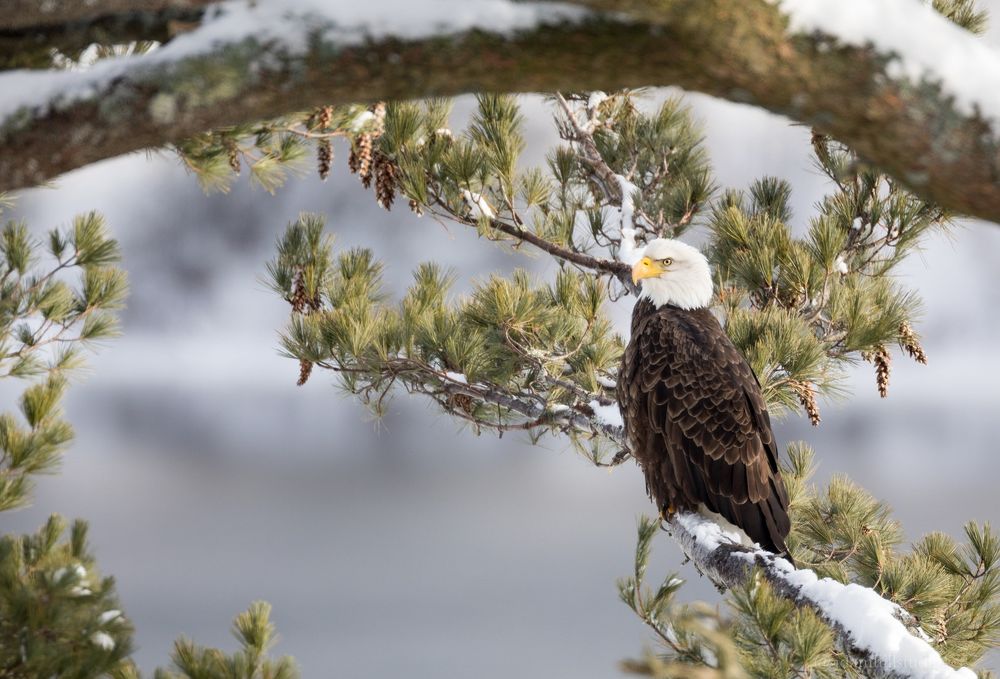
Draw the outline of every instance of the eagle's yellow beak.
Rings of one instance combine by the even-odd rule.
[[[634,284],[638,284],[640,280],[647,278],[660,276],[664,270],[658,263],[648,257],[644,257],[632,267],[632,279]]]

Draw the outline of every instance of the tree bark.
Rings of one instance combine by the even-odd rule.
[[[150,58],[137,58],[115,78],[101,83],[70,103],[26,109],[0,123],[0,189],[25,188],[101,159],[177,141],[206,129],[272,117],[325,104],[452,95],[483,90],[526,92],[627,88],[672,85],[763,108],[809,125],[844,142],[918,194],[956,212],[1000,222],[1000,139],[984,119],[962,115],[936,85],[894,81],[885,75],[888,57],[869,48],[846,47],[821,36],[790,36],[777,7],[759,0],[660,0],[649,4],[631,0],[622,6],[635,17],[595,14],[588,20],[505,35],[475,31],[408,41],[388,38],[351,46],[317,38],[303,54],[290,55],[284,45],[249,40],[219,47],[209,54],[168,61],[169,44]],[[595,10],[621,6],[611,0],[573,0]]]
[[[792,602],[798,607],[812,609],[833,631],[838,648],[852,659],[857,666],[864,668],[864,676],[874,679],[895,679],[946,676],[950,669],[938,656],[939,668],[928,667],[915,662],[916,658],[900,657],[901,650],[891,655],[884,655],[877,650],[860,646],[852,631],[840,622],[835,611],[830,610],[829,603],[813,597],[802,585],[788,562],[765,551],[723,541],[719,543],[705,539],[706,526],[709,532],[716,530],[711,522],[697,514],[678,514],[664,526],[698,570],[721,589],[741,587],[752,577],[761,577],[769,583],[777,595]],[[930,646],[928,638],[915,618],[899,606],[893,604],[893,615],[883,621],[886,626],[900,624],[913,639],[912,647]],[[869,588],[867,593],[871,601],[876,601],[882,597]]]
[[[114,18],[123,19],[141,14],[151,17],[202,9],[218,0],[100,0],[87,2],[79,0],[0,0],[0,31],[9,32],[20,31],[29,32],[45,28],[80,26],[96,20]]]

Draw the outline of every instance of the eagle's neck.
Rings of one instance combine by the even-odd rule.
[[[713,282],[707,262],[701,261],[698,266],[681,271],[669,273],[663,276],[645,278],[642,283],[641,296],[650,300],[657,308],[667,305],[690,311],[708,307],[713,297]]]
[[[719,323],[709,307],[701,307],[694,309],[685,309],[672,304],[657,305],[647,297],[640,297],[633,309],[631,328],[631,336],[636,336],[646,324],[664,316],[668,316],[682,322],[689,321]]]

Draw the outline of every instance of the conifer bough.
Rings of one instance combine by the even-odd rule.
[[[446,412],[482,431],[564,435],[596,465],[617,465],[629,457],[614,397],[622,343],[604,314],[605,304],[631,292],[619,269],[639,242],[683,234],[697,219],[709,233],[707,252],[716,268],[715,306],[724,319],[725,330],[753,367],[772,411],[801,408],[815,423],[820,418],[815,396],[835,393],[842,368],[866,354],[887,356],[893,342],[915,360],[926,359],[912,325],[920,301],[889,275],[928,232],[947,226],[948,214],[912,195],[887,176],[860,163],[850,149],[818,133],[812,138],[817,167],[830,178],[830,190],[800,236],[788,226],[790,185],[772,178],[759,179],[746,191],[726,191],[715,197],[698,129],[678,98],[645,113],[629,93],[554,96],[556,127],[565,143],[549,153],[545,169],[519,166],[521,114],[513,97],[482,94],[467,130],[451,131],[447,102],[393,103],[372,108],[333,107],[329,125],[351,138],[355,166],[360,152],[393,164],[392,182],[374,193],[384,208],[386,190],[401,194],[421,213],[475,230],[486,240],[543,251],[562,264],[554,281],[542,284],[523,272],[482,282],[466,297],[451,295],[452,276],[431,264],[420,265],[406,294],[393,301],[381,287],[382,265],[368,249],[335,253],[322,216],[303,215],[285,230],[269,268],[272,287],[291,305],[292,317],[282,337],[287,356],[338,375],[343,386],[380,414],[394,387],[432,399]],[[794,522],[787,543],[804,570],[793,572],[783,560],[733,544],[714,525],[683,513],[667,526],[697,568],[729,593],[736,620],[679,606],[672,599],[680,584],[671,575],[657,591],[642,586],[653,522],[641,529],[635,576],[622,584],[622,598],[661,638],[667,651],[628,666],[656,677],[700,670],[713,677],[746,670],[757,676],[834,676],[856,673],[872,677],[964,677],[950,666],[973,664],[996,637],[1000,618],[996,604],[998,544],[990,530],[969,526],[965,561],[952,541],[931,535],[907,554],[896,551],[901,537],[886,508],[846,481],[835,481],[825,493],[806,488],[810,454],[793,445],[785,471]],[[184,159],[209,185],[224,186],[222,151],[231,140],[222,132]],[[875,367],[877,388],[888,393],[888,374]]]
[[[29,187],[101,159],[176,142],[209,128],[246,123],[332,103],[447,95],[486,90],[510,92],[613,89],[670,84],[765,108],[811,125],[843,141],[922,196],[956,212],[1000,222],[1000,142],[990,108],[961,106],[932,72],[917,81],[891,67],[899,46],[860,45],[819,32],[794,33],[779,6],[758,0],[677,0],[652,3],[573,0],[563,7],[582,5],[592,13],[552,12],[549,5],[486,3],[483,17],[456,25],[449,4],[429,4],[424,25],[406,30],[405,38],[372,28],[378,7],[350,9],[335,5],[319,14],[294,15],[295,2],[276,3],[290,13],[246,12],[231,2],[218,17],[149,55],[131,57],[104,69],[100,63],[88,73],[1,74],[0,84],[7,96],[0,124],[0,190]],[[981,28],[982,19],[965,0],[938,0],[938,9],[967,28]],[[971,56],[964,67],[969,79],[982,72],[981,91],[993,91],[998,71]],[[948,32],[943,46],[963,58],[974,35]],[[514,16],[510,30],[497,29],[497,9]],[[943,31],[950,25],[940,16],[921,25]],[[895,0],[904,7],[920,12],[919,0]],[[889,23],[886,32],[911,29]],[[350,30],[328,30],[334,22]]]

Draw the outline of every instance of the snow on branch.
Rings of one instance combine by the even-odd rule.
[[[778,595],[796,604],[810,608],[834,631],[840,648],[871,677],[926,679],[975,679],[976,673],[967,668],[955,669],[946,664],[931,644],[915,618],[899,606],[883,598],[873,590],[853,583],[844,584],[830,578],[820,578],[811,570],[793,568],[789,562],[757,547],[746,547],[745,539],[736,529],[731,532],[715,521],[698,514],[678,513],[666,524],[666,528],[700,572],[721,588],[741,587],[756,572],[767,581]]]
[[[928,82],[940,85],[945,94],[954,97],[956,111],[967,117],[982,116],[996,129],[1000,117],[1000,53],[984,42],[970,38],[970,33],[942,16],[931,4],[915,0],[882,0],[874,3],[863,0],[776,0],[780,10],[790,18],[790,31],[806,35],[819,34],[833,37],[840,43],[863,48],[871,46],[881,54],[891,56],[886,73],[894,80],[909,81],[915,86]]]
[[[784,114],[845,142],[923,197],[955,211],[1000,221],[999,137],[992,123],[1000,109],[996,85],[998,54],[913,0],[870,3],[852,0],[850,12],[830,0],[791,0],[781,5],[730,0],[680,0],[666,4],[632,0],[573,0],[560,4],[500,0],[416,2],[390,8],[385,0],[353,4],[292,0],[254,3],[229,1],[207,11],[200,27],[178,36],[150,54],[107,59],[84,71],[16,71],[0,74],[0,191],[32,186],[89,163],[139,149],[164,146],[208,129],[271,118],[328,104],[448,95],[474,91],[611,91],[642,86],[677,85]]]

